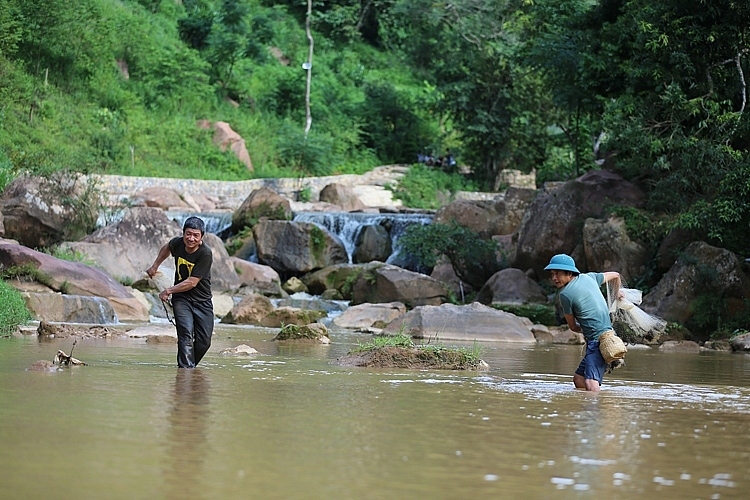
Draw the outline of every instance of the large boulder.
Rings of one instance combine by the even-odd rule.
[[[328,266],[305,275],[301,278],[311,294],[321,295],[327,290],[338,290],[344,298],[351,299],[351,286],[346,286],[347,284],[351,285],[356,277],[365,270],[381,265],[381,263],[355,264],[342,263]]]
[[[93,191],[89,190],[80,176],[57,174],[48,179],[29,176],[21,176],[12,181],[5,189],[0,197],[0,211],[3,215],[3,225],[6,238],[13,239],[30,248],[41,248],[51,246],[88,229],[80,225],[82,220],[96,220],[96,203],[79,203],[77,208],[70,200],[84,196],[93,196]]]
[[[254,170],[251,158],[246,147],[245,140],[235,131],[231,127],[227,122],[217,122],[213,124],[214,132],[213,143],[223,151],[230,149],[240,162],[244,164],[248,171],[252,172]]]
[[[259,294],[252,294],[244,297],[221,321],[221,323],[259,325],[262,319],[275,309],[269,298]]]
[[[233,214],[232,219],[232,230],[237,233],[245,227],[252,227],[259,221],[264,219],[279,220],[290,220],[292,217],[290,202],[275,191],[267,187],[262,187],[253,191]]]
[[[373,261],[378,261],[385,262],[392,253],[392,241],[387,229],[381,225],[374,225],[370,224],[363,227],[357,237],[355,245],[355,249],[352,255],[352,261],[355,263],[365,263]]]
[[[506,190],[503,196],[496,198],[494,205],[494,209],[497,215],[492,224],[492,235],[508,235],[517,230],[521,223],[526,210],[536,197],[538,193],[536,189],[529,189],[523,188],[511,187]]]
[[[463,301],[466,295],[473,293],[475,290],[471,285],[463,281],[456,273],[449,259],[445,256],[441,256],[432,270],[430,274],[431,277],[443,283],[455,297]]]
[[[160,248],[172,238],[181,234],[182,230],[179,224],[169,219],[161,209],[142,207],[127,210],[121,220],[99,229],[79,242],[65,242],[61,247],[80,253],[89,261],[115,278],[136,281],[145,277],[145,270],[149,268],[158,254]],[[168,259],[163,265],[163,273],[174,275],[174,262]]]
[[[333,319],[332,323],[336,326],[349,329],[358,329],[374,327],[379,328],[383,327],[400,316],[406,313],[406,308],[404,304],[399,302],[391,302],[393,303],[369,304],[361,304],[350,307]]]
[[[478,234],[484,238],[488,238],[494,234],[494,230],[495,220],[498,215],[492,202],[477,200],[457,200],[441,207],[435,214],[433,223],[445,224],[448,225],[454,222],[461,226],[465,227]]]
[[[283,275],[297,275],[306,273],[332,265],[348,262],[348,255],[342,242],[330,232],[311,223],[270,220],[264,220],[255,225],[253,229],[258,255],[258,261],[273,268]]]
[[[6,241],[0,241],[0,264],[6,268],[14,266],[21,267],[27,265],[33,266],[46,276],[45,284],[55,291],[73,295],[104,297],[110,302],[120,321],[148,321],[148,308],[137,299],[129,290],[103,271],[78,262],[67,261]]]
[[[513,268],[507,268],[496,273],[491,277],[478,293],[476,300],[484,304],[543,304],[547,302],[547,298],[543,289],[533,280],[526,275],[523,271]]]
[[[392,265],[382,264],[361,272],[354,283],[352,291],[352,304],[373,303],[401,302],[410,308],[423,305],[439,305],[448,301],[448,291],[445,285],[439,281],[425,275],[400,268]]]
[[[588,268],[581,244],[582,238],[582,222],[589,218],[602,218],[606,206],[617,205],[636,207],[642,207],[647,199],[644,192],[634,184],[611,172],[602,170],[594,170],[547,193],[539,196],[532,202],[525,214],[520,226],[514,235],[513,254],[510,259],[511,266],[522,270],[533,269],[538,278],[548,274],[543,270],[553,255],[566,252],[575,258],[579,269],[585,273]]]
[[[133,206],[138,207],[150,207],[159,208],[165,210],[188,210],[199,211],[200,207],[196,203],[191,204],[186,201],[176,190],[164,187],[147,188],[134,194],[130,200]]]
[[[612,217],[607,220],[601,219],[586,219],[582,233],[587,265],[589,269],[601,271],[614,271],[619,272],[626,282],[644,274],[646,264],[649,258],[649,252],[644,246],[630,239],[627,233],[624,220],[619,217]]]
[[[334,183],[326,186],[319,193],[320,201],[339,206],[341,210],[346,212],[361,211],[365,210],[367,207],[354,192],[351,187],[343,184]]]
[[[281,294],[281,289],[280,278],[277,272],[269,266],[251,262],[235,257],[230,257],[231,262],[239,277],[241,286],[245,286],[265,295],[277,296]]]
[[[438,306],[420,306],[393,321],[386,326],[383,333],[394,335],[402,331],[415,338],[437,338],[437,340],[486,341],[498,341],[530,344],[537,342],[531,331],[532,324],[530,320],[474,302],[472,304],[460,306],[451,304],[445,304]]]
[[[690,320],[694,313],[692,304],[699,295],[709,294],[718,297],[723,297],[730,312],[743,310],[745,302],[750,295],[750,279],[743,272],[741,262],[735,254],[727,250],[711,246],[703,242],[693,242],[686,248],[684,253],[651,291],[643,299],[641,307],[648,312],[667,320],[684,324]]]

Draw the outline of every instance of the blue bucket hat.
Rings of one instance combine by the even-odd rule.
[[[557,270],[568,271],[580,274],[580,271],[576,267],[575,262],[573,258],[566,254],[559,254],[552,257],[549,264],[543,269],[548,270]]]

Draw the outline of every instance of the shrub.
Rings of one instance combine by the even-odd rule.
[[[14,332],[18,326],[25,323],[32,318],[20,293],[14,288],[0,279],[0,301],[4,305],[0,310],[0,335],[8,335]]]
[[[413,165],[396,186],[389,186],[395,198],[402,200],[406,206],[414,208],[436,209],[454,199],[456,192],[462,190],[473,190],[473,186],[469,183],[459,174],[446,172],[421,165]]]
[[[417,260],[419,266],[427,268],[434,267],[440,255],[445,255],[449,260],[457,276],[477,289],[481,288],[492,275],[508,266],[506,257],[499,255],[497,244],[492,240],[484,240],[472,231],[454,222],[449,225],[437,223],[426,225],[412,225],[407,228],[404,234],[399,240],[401,250]]]

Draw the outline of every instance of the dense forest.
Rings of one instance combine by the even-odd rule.
[[[499,189],[498,174],[504,167],[536,172],[538,183],[571,179],[593,168],[609,168],[642,185],[649,193],[649,211],[640,218],[642,231],[678,226],[745,256],[750,245],[750,121],[746,112],[750,43],[750,2],[731,0],[454,0],[312,0],[137,0],[0,0],[0,187],[22,171],[43,173],[54,170],[235,180],[258,176],[301,176],[364,172],[379,164],[415,162],[418,154],[452,154],[471,169],[467,181],[484,190]],[[212,132],[196,126],[197,120],[226,121],[245,139],[255,167],[252,173],[232,155],[212,146]],[[310,76],[310,120],[307,132],[306,89]]]

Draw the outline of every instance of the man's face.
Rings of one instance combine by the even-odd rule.
[[[555,270],[551,270],[551,279],[557,288],[561,288],[568,284],[573,278],[574,274],[568,271]]]
[[[201,231],[196,229],[189,228],[184,230],[183,236],[183,240],[188,250],[192,251],[196,249],[200,246],[202,239],[202,235]]]

